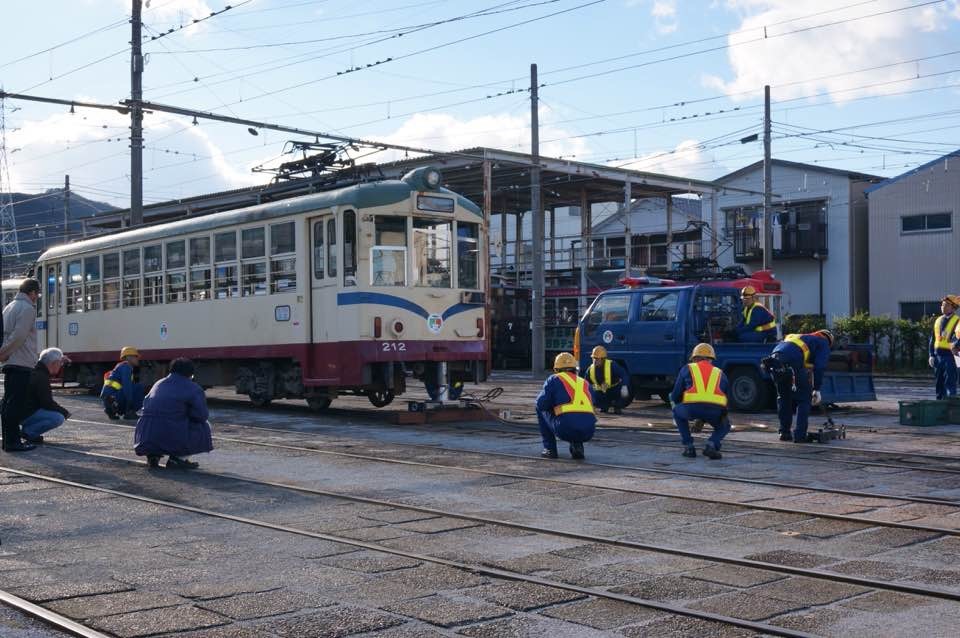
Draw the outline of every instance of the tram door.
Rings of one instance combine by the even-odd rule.
[[[337,326],[337,301],[339,266],[339,253],[337,241],[337,221],[334,215],[330,214],[310,219],[311,253],[311,294],[310,315],[312,340],[314,344],[333,344],[340,341],[336,332]],[[332,379],[339,376],[334,357],[317,357],[311,356],[311,368],[313,374],[323,378]],[[312,353],[316,353],[317,348],[311,348]]]
[[[41,284],[43,288],[43,302],[45,306],[45,315],[44,319],[46,328],[39,337],[42,347],[59,347],[59,328],[60,300],[63,293],[61,288],[62,282],[60,262],[44,264],[45,270],[41,276]]]

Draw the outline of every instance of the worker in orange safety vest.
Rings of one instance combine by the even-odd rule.
[[[674,388],[670,396],[674,421],[680,434],[684,449],[682,456],[690,458],[697,457],[693,438],[690,432],[689,420],[698,419],[713,426],[713,432],[703,450],[704,455],[711,459],[722,459],[720,451],[722,441],[731,428],[727,413],[729,382],[723,371],[713,365],[716,355],[712,345],[705,343],[700,343],[693,349],[690,361],[678,374]]]
[[[577,375],[577,363],[572,354],[564,352],[557,355],[554,364],[554,374],[547,379],[536,400],[536,406],[538,421],[543,443],[542,457],[553,459],[558,458],[557,438],[570,442],[571,459],[584,459],[584,450],[583,443],[591,439],[595,431],[596,419],[591,391],[586,379]]]

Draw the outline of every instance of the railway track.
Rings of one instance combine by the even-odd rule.
[[[338,543],[353,547],[448,567],[501,580],[528,583],[657,610],[673,614],[746,629],[762,634],[795,638],[814,638],[814,635],[777,626],[693,609],[590,587],[584,587],[555,580],[479,564],[473,564],[389,547],[379,544],[327,533],[313,531],[263,520],[193,506],[178,502],[156,498],[10,467],[0,466],[0,470],[35,480],[57,484],[66,487],[98,492],[126,499],[191,513],[207,518],[212,518],[302,537]],[[245,480],[237,477],[206,473],[207,475],[235,480]],[[90,638],[108,638],[102,634],[87,634]],[[117,459],[129,463],[141,463],[131,459]]]
[[[0,603],[27,615],[37,619],[55,629],[63,632],[67,635],[82,638],[112,638],[107,635],[89,628],[66,617],[14,595],[4,590],[0,590]]]
[[[537,475],[508,472],[444,463],[399,459],[378,455],[318,449],[311,446],[261,441],[222,435],[213,435],[216,441],[276,449],[399,465],[451,470],[497,477],[554,483],[560,486],[584,487],[607,491],[644,495],[711,504],[729,505],[754,510],[793,514],[800,514],[854,523],[935,533],[960,537],[960,529],[893,521],[886,521],[855,515],[819,512],[812,510],[695,496],[645,489],[603,485],[580,480],[574,481]],[[469,453],[481,456],[495,456],[537,462],[541,460],[524,456],[492,452],[475,452],[435,446],[417,445],[416,447],[435,451]],[[868,498],[881,498],[894,502],[920,503],[929,504],[930,499],[916,499],[900,496],[880,495],[870,492],[848,492],[853,495]],[[128,429],[134,427],[123,424],[74,419],[82,423]],[[230,424],[230,426],[277,432],[289,432],[272,428]],[[586,464],[598,467],[609,467],[638,470],[635,466],[615,466],[600,464]],[[937,501],[937,504],[947,504],[960,510],[960,503]],[[793,486],[813,492],[824,491],[816,488]],[[768,485],[765,481],[755,480],[757,484]]]

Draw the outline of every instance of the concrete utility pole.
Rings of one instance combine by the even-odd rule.
[[[632,182],[628,181],[624,185],[624,201],[623,205],[624,217],[624,233],[625,249],[624,272],[625,276],[630,276],[632,249]]]
[[[143,177],[142,164],[143,135],[142,130],[143,113],[142,108],[142,85],[143,59],[141,45],[141,18],[142,0],[132,0],[132,14],[131,23],[132,27],[131,46],[131,102],[130,106],[131,128],[130,144],[131,154],[131,185],[130,226],[134,227],[143,224],[143,207],[142,184]]]
[[[64,230],[63,239],[64,244],[69,241],[70,229],[69,221],[70,179],[69,175],[65,175],[63,199]]]
[[[764,149],[763,172],[763,237],[762,241],[763,255],[763,270],[772,270],[772,251],[773,247],[772,222],[772,189],[771,142],[770,93],[770,85],[765,85],[764,90]]]
[[[544,291],[545,287],[543,255],[544,241],[544,216],[541,199],[539,143],[538,94],[537,64],[531,64],[531,197],[532,229],[532,305],[532,372],[536,377],[544,370],[545,358],[544,303]]]

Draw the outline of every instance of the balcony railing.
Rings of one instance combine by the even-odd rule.
[[[827,256],[827,224],[818,222],[803,222],[796,224],[792,224],[775,227],[773,259],[794,259],[811,258],[816,255]],[[738,228],[733,231],[734,253],[736,262],[748,262],[763,259],[762,239],[758,228]]]

